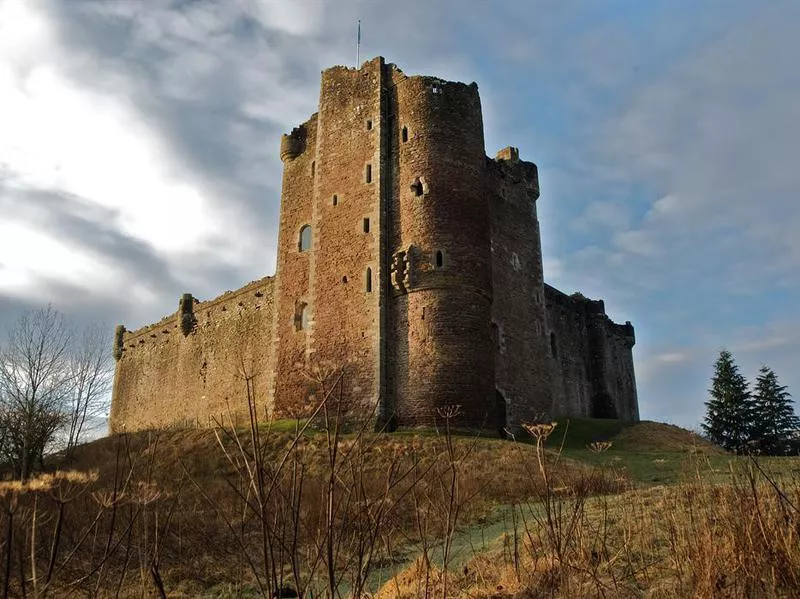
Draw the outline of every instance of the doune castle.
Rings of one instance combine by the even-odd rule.
[[[276,273],[204,303],[185,293],[175,314],[133,332],[117,326],[114,354],[117,361],[110,424],[112,431],[208,424],[216,418],[248,417],[246,383],[265,417],[295,417],[317,398],[307,373],[319,364],[343,367],[342,397],[374,411],[379,426],[433,426],[442,406],[460,405],[459,426],[496,430],[545,415],[639,419],[632,355],[635,334],[631,323],[615,324],[606,316],[603,302],[565,294],[544,283],[536,202],[540,195],[536,165],[519,159],[517,148],[504,148],[492,160],[485,153],[478,85],[444,81],[434,77],[410,76],[378,57],[357,68],[334,67],[323,71],[318,113],[281,139],[280,154],[284,163]]]

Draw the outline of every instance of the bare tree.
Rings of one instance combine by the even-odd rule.
[[[80,335],[76,335],[69,356],[69,370],[72,386],[66,407],[67,415],[67,423],[65,433],[67,451],[71,450],[82,440],[82,436],[88,431],[94,418],[105,415],[108,405],[108,400],[112,384],[114,367],[110,354],[107,350],[108,343],[105,327],[93,324],[86,327]]]
[[[24,313],[9,331],[6,345],[0,347],[0,436],[3,440],[0,457],[11,465],[15,476],[26,480],[37,462],[41,463],[44,452],[65,420],[63,408],[74,386],[69,367],[70,332],[64,317],[51,306]]]

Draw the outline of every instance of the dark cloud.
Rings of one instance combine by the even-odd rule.
[[[56,191],[24,189],[11,191],[0,182],[0,210],[9,213],[13,210],[15,217],[23,219],[35,229],[89,254],[97,256],[114,263],[115,267],[140,281],[146,281],[148,286],[158,290],[173,288],[177,281],[171,274],[168,262],[143,241],[124,234],[114,225],[118,217],[113,210],[88,202],[75,196]]]
[[[509,144],[520,146],[523,156],[540,164],[543,196],[539,201],[545,259],[559,267],[544,274],[555,285],[605,298],[612,316],[638,325],[643,413],[688,422],[705,390],[701,370],[713,362],[713,349],[733,333],[720,322],[754,322],[753,338],[767,338],[777,318],[768,305],[778,289],[796,304],[800,269],[800,216],[793,198],[800,182],[792,161],[798,152],[800,85],[793,62],[799,48],[795,33],[800,11],[794,3],[696,2],[678,0],[663,8],[646,2],[621,9],[614,3],[477,2],[410,0],[400,3],[359,0],[286,2],[153,0],[146,2],[60,2],[33,4],[55,25],[55,39],[12,65],[20,76],[38,64],[51,65],[77,86],[123,106],[132,126],[143,124],[167,150],[160,154],[171,180],[186,183],[207,201],[219,226],[190,248],[164,252],[127,230],[114,210],[46,186],[0,187],[0,208],[9,216],[109,264],[119,273],[120,289],[91,289],[61,280],[56,272],[40,276],[26,298],[53,299],[80,319],[92,317],[137,326],[171,311],[184,290],[204,299],[273,272],[280,185],[279,136],[316,111],[320,69],[355,62],[355,20],[362,19],[362,61],[380,53],[406,71],[480,83],[488,152]],[[34,304],[0,296],[0,322]],[[754,306],[726,301],[728,295],[754,291]],[[11,179],[0,164],[0,182]],[[796,358],[797,347],[782,348]]]

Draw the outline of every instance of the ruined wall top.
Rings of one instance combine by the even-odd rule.
[[[545,283],[545,293],[548,305],[554,304],[568,310],[588,316],[600,317],[603,321],[614,334],[627,338],[632,346],[635,342],[635,333],[634,328],[630,321],[620,324],[614,322],[606,315],[604,301],[591,299],[578,292],[569,295]]]

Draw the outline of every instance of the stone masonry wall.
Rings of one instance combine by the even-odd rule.
[[[379,295],[382,270],[379,250],[381,161],[380,156],[382,59],[373,59],[358,69],[335,67],[322,72],[317,149],[317,175],[314,198],[314,224],[315,238],[312,300],[315,308],[311,334],[314,360],[346,368],[342,383],[344,396],[371,414],[378,401],[380,340],[379,327]]]
[[[605,368],[607,373],[607,390],[613,399],[617,417],[624,420],[639,421],[638,398],[636,389],[634,367],[632,355],[632,347],[635,342],[634,338],[633,327],[628,323],[621,325],[612,322],[606,318],[604,322],[605,333],[604,338],[607,344],[607,348],[605,352],[606,360]]]
[[[132,332],[123,332],[115,349],[117,359],[110,424],[111,432],[129,431],[178,425],[208,426],[213,418],[245,422],[248,417],[244,373],[253,377],[255,396],[260,412],[264,414],[267,395],[267,352],[262,350],[269,346],[273,311],[273,278],[265,277],[233,292],[228,292],[211,301],[201,302],[192,299],[193,320],[188,334],[184,334],[180,312]]]
[[[393,132],[391,136],[392,193],[389,207],[392,299],[390,353],[394,406],[400,426],[433,425],[438,409],[450,405],[462,406],[458,424],[495,430],[494,364],[490,325],[491,301],[491,263],[483,128],[477,85],[447,82],[431,77],[408,77],[394,67],[391,71],[390,104]]]
[[[270,404],[276,417],[299,416],[309,403],[309,383],[302,370],[307,363],[311,348],[309,330],[300,328],[303,324],[303,311],[307,310],[305,323],[309,327],[314,318],[311,278],[313,274],[314,246],[312,229],[312,247],[306,251],[299,251],[300,233],[303,226],[312,226],[314,182],[316,175],[316,144],[318,121],[316,114],[281,140],[281,156],[284,166],[277,250],[277,265],[275,279],[275,316],[271,349],[269,353],[270,375],[269,390]]]
[[[380,341],[379,326],[380,279],[382,274],[379,248],[380,216],[380,155],[382,59],[374,59],[358,70],[338,66],[322,72],[319,113],[288,137],[298,139],[291,152],[282,152],[284,171],[276,280],[276,333],[272,349],[274,369],[273,402],[277,416],[299,416],[313,405],[320,391],[309,377],[317,369],[345,368],[342,384],[346,398],[370,410],[378,402]],[[302,252],[299,247],[299,233],[304,226],[311,226],[312,246]],[[308,312],[307,325],[301,326],[299,314],[303,305]]]
[[[633,373],[632,348],[635,342],[633,327],[629,322],[623,325],[614,324],[606,315],[603,302],[590,300],[579,294],[569,296],[546,284],[545,293],[551,357],[556,367],[553,414],[583,417],[599,417],[638,420],[638,404]]]
[[[490,180],[489,206],[490,210],[493,290],[492,323],[495,346],[495,376],[499,407],[507,412],[502,426],[523,421],[532,421],[551,411],[553,400],[553,366],[547,343],[541,249],[536,204],[539,194],[537,171],[534,163],[519,161],[517,148],[506,148],[500,152],[495,160],[488,161]]]

